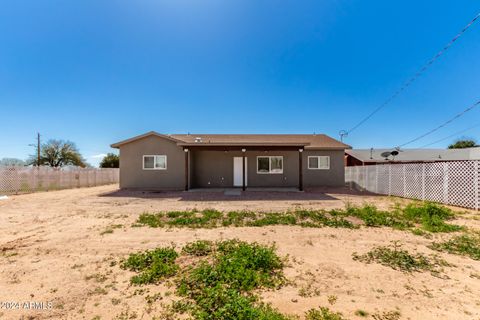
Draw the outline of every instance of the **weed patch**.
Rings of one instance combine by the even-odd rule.
[[[401,246],[396,241],[390,246],[383,246],[377,247],[363,255],[353,254],[353,260],[369,263],[376,262],[393,269],[405,272],[418,272],[427,271],[438,272],[438,267],[443,266],[448,266],[448,263],[436,257],[431,258],[419,253],[413,254],[401,248]]]
[[[149,283],[155,283],[164,278],[174,276],[179,267],[175,264],[175,260],[178,256],[177,252],[172,248],[159,248],[155,250],[132,254],[126,260],[121,263],[121,268],[129,270],[141,273],[131,278],[131,283],[137,285]]]
[[[476,234],[466,234],[457,236],[447,241],[439,243],[433,243],[429,248],[439,251],[444,251],[449,253],[467,256],[475,260],[480,260],[480,235]]]
[[[181,272],[176,272],[180,267],[174,264],[178,254],[171,248],[163,248],[130,255],[128,259],[120,264],[124,268],[141,273],[132,278],[132,283],[139,284],[154,283],[169,276],[177,275],[174,282],[177,286],[176,293],[183,299],[172,303],[169,310],[177,314],[189,313],[194,319],[244,319],[285,320],[290,318],[280,313],[269,305],[262,302],[253,290],[263,288],[275,288],[281,286],[284,282],[283,270],[284,264],[283,260],[276,254],[274,246],[266,246],[255,243],[248,243],[236,240],[228,240],[214,243],[209,241],[198,241],[186,244],[181,253],[196,257],[196,261],[191,265],[182,267]],[[157,273],[151,270],[162,271]]]
[[[264,212],[234,211],[226,213],[210,209],[199,211],[175,211],[163,213],[144,213],[140,215],[134,226],[193,228],[210,228],[234,226],[239,227],[249,226],[260,227],[275,225],[295,225],[316,228],[324,227],[347,228],[359,228],[346,218],[352,217],[360,219],[366,227],[390,227],[401,230],[411,230],[415,234],[427,237],[433,232],[449,232],[460,231],[462,227],[445,222],[455,217],[450,209],[436,204],[426,202],[424,203],[412,203],[402,208],[398,207],[390,211],[380,210],[371,204],[360,207],[349,206],[345,209],[321,210],[300,210],[268,213]]]
[[[191,228],[210,228],[234,226],[239,227],[245,226],[260,227],[274,225],[299,225],[305,227],[315,227],[317,228],[326,226],[330,227],[353,228],[357,227],[335,211],[335,215],[330,215],[329,212],[314,210],[308,211],[304,210],[279,213],[259,213],[244,211],[235,211],[224,213],[214,210],[209,209],[198,212],[196,211],[178,211],[163,213],[144,213],[139,216],[134,226],[166,227]]]
[[[311,309],[305,313],[305,320],[346,320],[342,315],[341,313],[336,313],[329,310],[329,309],[325,307],[321,307],[318,309]]]
[[[198,256],[206,256],[210,254],[212,252],[213,248],[213,243],[210,241],[204,240],[200,240],[198,241],[189,243],[183,247],[182,251],[187,254],[189,255]]]

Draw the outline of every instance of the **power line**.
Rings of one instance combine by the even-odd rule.
[[[458,33],[432,58],[419,69],[415,74],[402,84],[402,86],[396,91],[379,106],[375,109],[358,123],[349,130],[348,131],[342,130],[344,132],[343,136],[346,136],[362,125],[364,123],[367,121],[374,115],[386,106],[406,89],[426,71],[432,64],[454,44],[456,40],[462,36],[470,27],[476,20],[480,18],[480,13],[479,13]]]
[[[431,143],[426,144],[420,147],[421,148],[425,148],[425,147],[433,145],[451,138],[477,127],[480,127],[480,123],[476,125],[472,126],[462,130],[456,132],[448,136],[441,139],[435,141]]]
[[[398,146],[397,148],[400,148],[407,145],[417,141],[425,137],[425,136],[429,135],[438,130],[444,127],[459,118],[479,105],[480,105],[480,100],[479,100],[464,110],[440,125],[429,131],[405,143]]]

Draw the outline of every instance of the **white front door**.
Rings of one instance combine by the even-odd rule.
[[[242,158],[244,157],[234,157],[233,159],[234,163],[233,176],[233,185],[237,187],[239,187],[243,186],[243,175]],[[245,185],[247,185],[248,178],[247,171],[248,173],[247,166],[248,162],[246,156],[245,159]]]

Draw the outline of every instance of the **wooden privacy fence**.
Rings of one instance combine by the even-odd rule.
[[[8,194],[29,193],[39,191],[44,191],[95,186],[118,183],[119,179],[119,169],[111,168],[100,169],[90,168],[62,168],[64,169],[45,167],[28,167],[9,166],[5,167],[0,167],[0,194]]]
[[[360,190],[364,190],[378,194],[391,195],[415,199],[426,200],[479,210],[480,204],[479,194],[480,190],[480,160],[472,160],[470,161],[456,161],[424,163],[399,163],[349,167],[345,167],[345,180],[348,186]]]

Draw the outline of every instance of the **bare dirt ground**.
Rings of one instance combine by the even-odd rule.
[[[352,194],[340,189],[329,192],[281,193],[252,193],[245,197],[225,196],[220,193],[149,193],[116,191],[116,186],[99,187],[13,196],[0,202],[0,304],[0,319],[151,319],[162,311],[162,303],[167,303],[173,296],[174,288],[152,285],[136,288],[128,283],[132,273],[119,268],[118,261],[132,252],[173,244],[178,248],[190,241],[201,239],[213,240],[234,238],[268,244],[275,243],[281,256],[289,256],[289,267],[284,271],[293,284],[276,291],[264,291],[261,296],[283,312],[300,316],[309,309],[324,306],[343,313],[347,319],[365,319],[354,314],[360,309],[371,313],[398,310],[402,319],[480,319],[480,273],[480,261],[444,253],[438,254],[454,266],[445,268],[445,277],[437,277],[427,272],[408,274],[377,264],[365,264],[352,259],[352,252],[364,253],[375,247],[397,239],[409,250],[431,254],[428,244],[447,235],[436,235],[431,239],[388,228],[362,228],[358,229],[310,228],[276,226],[260,228],[166,229],[131,226],[142,212],[212,208],[220,210],[246,210],[278,211],[298,208],[343,208],[347,202],[354,204],[372,203],[385,209],[402,199]],[[7,309],[5,302],[32,302],[45,302],[44,310]],[[456,223],[480,228],[472,212],[463,215]],[[162,299],[149,305],[145,297],[160,292]],[[299,294],[301,290],[311,293],[312,297],[304,297]],[[113,233],[103,233],[114,225]],[[47,302],[52,302],[52,309],[48,308]]]

